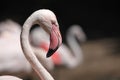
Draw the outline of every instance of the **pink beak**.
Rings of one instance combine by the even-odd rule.
[[[53,25],[50,35],[50,44],[48,52],[46,56],[47,57],[48,57],[52,56],[62,43],[62,39],[59,29],[59,27],[58,27],[54,25]]]

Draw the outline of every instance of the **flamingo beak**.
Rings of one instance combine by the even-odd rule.
[[[59,27],[58,27],[54,25],[53,24],[52,29],[50,35],[50,44],[48,52],[46,56],[47,57],[48,57],[52,56],[62,43],[62,38],[60,32]]]

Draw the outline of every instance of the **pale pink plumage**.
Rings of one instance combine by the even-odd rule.
[[[31,72],[32,71],[31,68],[30,64],[28,62],[24,56],[20,45],[20,38],[21,26],[15,22],[11,20],[7,20],[0,23],[0,29],[1,33],[0,34],[0,50],[1,48],[0,53],[0,72],[7,72],[12,73],[25,72],[26,74]]]

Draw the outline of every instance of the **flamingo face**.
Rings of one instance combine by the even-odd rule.
[[[41,10],[41,13],[40,14],[42,15],[42,19],[40,23],[42,26],[40,27],[43,27],[50,35],[50,43],[48,52],[46,56],[46,57],[50,57],[53,53],[54,55],[54,52],[58,49],[62,42],[62,38],[60,32],[58,23],[56,17],[53,12],[49,11],[49,10],[44,10],[45,9]],[[48,14],[48,11],[50,12]]]
[[[62,38],[60,33],[59,28],[54,25],[53,24],[52,29],[50,35],[50,45],[47,55],[47,57],[50,57],[58,48],[61,44],[62,42]]]

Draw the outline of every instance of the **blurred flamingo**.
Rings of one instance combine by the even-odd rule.
[[[0,23],[0,50],[1,48],[0,53],[0,70],[1,74],[3,72],[15,73],[22,72],[29,73],[31,70],[30,64],[29,64],[24,56],[20,46],[20,38],[21,26],[15,22],[11,20],[7,20]]]

